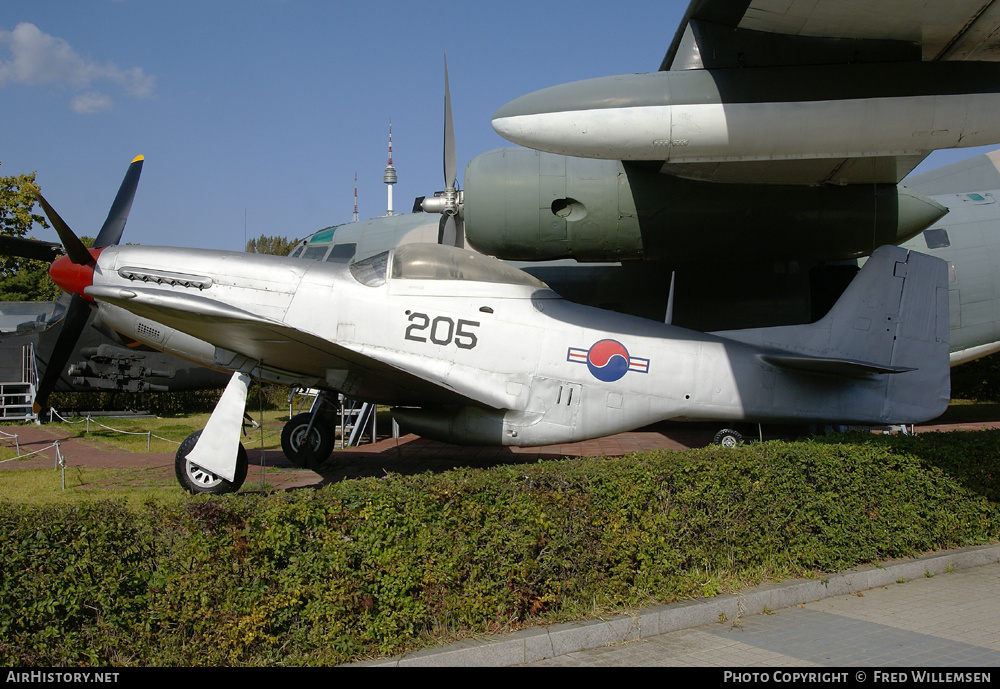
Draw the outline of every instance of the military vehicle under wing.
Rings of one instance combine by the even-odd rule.
[[[665,419],[877,423],[913,423],[940,415],[950,398],[946,263],[896,246],[878,249],[828,315],[814,324],[707,334],[567,302],[536,279],[493,258],[443,245],[408,245],[350,265],[210,251],[110,245],[95,255],[96,265],[76,265],[76,276],[55,265],[51,273],[95,300],[104,322],[127,330],[130,314],[153,320],[210,346],[189,357],[236,373],[200,439],[192,438],[178,455],[178,475],[189,490],[219,492],[237,489],[245,472],[245,452],[239,452],[239,423],[250,377],[339,391],[353,398],[394,405],[394,414],[403,426],[431,438],[476,444],[531,445],[573,441],[624,431]],[[177,264],[185,267],[184,275],[155,282],[142,277],[175,273]],[[191,481],[192,472],[212,480]]]

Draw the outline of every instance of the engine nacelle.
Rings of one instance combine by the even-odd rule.
[[[547,260],[571,258],[581,261],[667,260],[674,264],[707,259],[750,261],[760,260],[835,261],[867,256],[878,246],[904,242],[944,216],[948,209],[927,198],[898,185],[759,185],[699,181],[661,173],[657,165],[569,157],[521,148],[500,148],[475,157],[465,171],[464,221],[467,241],[479,251],[507,260]]]

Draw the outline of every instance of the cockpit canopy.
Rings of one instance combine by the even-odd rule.
[[[408,244],[351,264],[351,272],[358,281],[369,286],[377,286],[384,283],[391,258],[391,279],[454,280],[522,285],[543,289],[547,286],[536,278],[495,258],[448,246],[435,244]]]

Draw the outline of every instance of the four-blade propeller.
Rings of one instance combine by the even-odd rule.
[[[94,266],[102,248],[119,244],[136,190],[143,162],[143,156],[137,156],[131,163],[107,217],[95,240],[93,249],[88,249],[40,193],[37,188],[33,190],[37,199],[49,221],[58,233],[66,255],[55,260],[50,268],[50,275],[56,284],[72,295],[71,301],[52,352],[37,390],[33,410],[36,415],[44,408],[59,378],[65,371],[67,364],[88,321],[91,311],[89,298],[83,295],[83,289],[92,283]]]
[[[421,207],[425,212],[444,214],[439,229],[439,243],[464,248],[464,224],[461,216],[462,208],[462,193],[457,188],[457,169],[455,136],[454,132],[446,55],[444,61],[445,87],[444,118],[444,143],[443,162],[445,185],[444,194],[422,200]]]

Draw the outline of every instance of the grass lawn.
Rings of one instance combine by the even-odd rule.
[[[190,434],[205,427],[210,414],[202,414],[155,417],[132,417],[116,418],[92,417],[88,420],[79,418],[47,424],[48,428],[71,437],[93,439],[119,451],[142,453],[147,452],[175,452],[180,443]],[[263,412],[263,425],[255,430],[248,425],[242,442],[247,449],[280,449],[281,426],[287,419],[287,411],[278,410]],[[253,415],[254,421],[260,424],[260,413]]]
[[[147,501],[182,501],[191,497],[179,488],[172,467],[145,465],[140,462],[132,469],[104,469],[70,466],[63,472],[53,468],[0,471],[0,500],[28,504],[52,504],[121,497],[132,504],[141,504]],[[61,437],[83,438],[116,452],[145,453],[174,453],[181,441],[191,433],[203,428],[208,419],[208,413],[185,416],[112,418],[93,417],[89,420],[76,418],[45,425]],[[273,477],[288,469],[261,466],[255,462],[258,456],[253,450],[280,450],[281,425],[287,420],[287,411],[264,411],[262,425],[256,429],[247,427],[243,443],[250,453],[251,465],[242,491],[267,490],[273,486]],[[7,460],[17,461],[13,440],[0,445],[0,461]],[[254,420],[260,422],[259,413]]]
[[[1000,420],[1000,403],[984,402],[965,400],[952,400],[946,412],[935,421],[939,423],[973,423]]]

